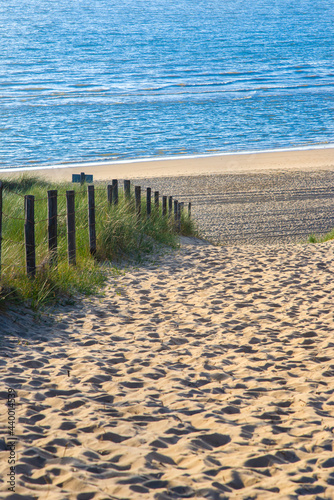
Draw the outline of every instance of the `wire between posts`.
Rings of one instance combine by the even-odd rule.
[[[14,217],[9,215],[2,211],[2,215],[6,217],[7,219],[18,220],[25,221],[25,218],[19,217],[21,218],[17,217]]]
[[[7,220],[16,220],[24,222],[33,226],[47,222],[50,222],[60,218],[64,220],[68,217],[72,218],[76,215],[87,212],[87,206],[79,208],[75,208],[74,211],[69,212],[66,210],[43,219],[35,220],[25,217],[14,217],[3,211],[2,214]],[[94,203],[94,210],[99,214],[107,212],[109,200],[98,199],[97,207]],[[0,235],[0,241],[3,241],[6,247],[8,243],[18,246],[27,247],[33,246],[30,243],[15,241],[8,238],[5,238]],[[170,204],[172,197],[163,196],[162,198],[165,199],[165,208],[164,206],[165,216],[168,212],[171,216]],[[125,196],[129,196],[128,191],[117,185],[119,181],[113,180],[113,194],[117,194],[118,189],[123,190]],[[80,204],[82,198],[79,196],[85,197],[88,192],[82,189],[73,191]],[[151,198],[152,188],[147,188],[147,209],[148,215],[150,214],[151,202]],[[177,225],[180,225],[180,209],[183,204],[179,203],[177,209]],[[106,186],[93,189],[95,193],[106,193]],[[159,207],[159,192],[154,192],[155,197],[155,205]],[[34,198],[35,202],[49,201],[49,197],[44,197],[42,198]],[[67,198],[67,193],[61,194],[57,192],[57,199],[61,198],[62,199]],[[9,193],[25,199],[27,195],[23,195],[19,193],[13,192]],[[68,236],[76,233],[76,229],[74,226],[73,230],[68,230]],[[43,240],[34,247],[39,248],[45,244],[45,240]],[[23,267],[14,265],[10,267],[22,268]],[[191,204],[189,202],[189,216]],[[93,225],[92,223],[88,223],[89,227]],[[72,251],[75,256],[75,251],[73,248]],[[136,192],[134,194],[136,199]]]
[[[25,270],[25,266],[14,264],[6,265],[2,264],[2,270],[13,269],[11,268],[21,269]]]
[[[10,194],[15,195],[19,197],[24,198],[25,196],[26,195],[22,195],[18,193],[11,191],[10,190]]]
[[[25,243],[21,241],[21,242],[13,240],[10,239],[5,237],[1,237],[2,242],[9,242],[13,244],[18,245],[24,246],[25,244]]]

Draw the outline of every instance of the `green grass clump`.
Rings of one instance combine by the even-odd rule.
[[[177,247],[177,240],[173,224],[168,218],[162,216],[161,211],[152,210],[150,217],[146,216],[144,202],[142,208],[142,215],[138,217],[134,209],[133,202],[125,200],[121,198],[117,206],[105,206],[101,215],[99,227],[97,229],[98,238],[97,245],[97,258],[101,260],[115,260],[132,259],[136,260],[141,259],[142,256],[153,252],[157,245],[167,245],[173,247]]]
[[[308,241],[310,243],[320,243],[328,241],[334,239],[334,229],[331,230],[331,231],[322,236],[317,236],[313,234],[309,236]]]
[[[126,200],[120,190],[118,205],[108,205],[106,185],[96,186],[95,193],[97,249],[95,257],[91,255],[89,249],[87,191],[87,185],[64,183],[50,183],[35,177],[22,176],[18,179],[3,181],[3,217],[0,294],[0,305],[8,300],[24,302],[36,310],[41,304],[48,304],[73,298],[77,293],[94,294],[100,289],[110,274],[118,272],[116,266],[109,263],[126,259],[138,261],[162,245],[167,245],[174,248],[179,245],[173,219],[162,216],[161,209],[156,209],[153,205],[150,217],[146,217],[146,207],[143,200],[142,214],[139,218],[135,212],[134,199]],[[27,193],[35,196],[36,277],[34,279],[27,277],[25,267],[24,226],[24,197]],[[47,228],[47,190],[58,189],[58,257],[57,266],[51,266],[48,251]],[[68,265],[66,217],[66,190],[75,190],[77,266]],[[193,221],[183,212],[181,223],[181,235],[197,235]]]
[[[76,293],[91,294],[95,292],[104,284],[107,274],[90,260],[81,261],[77,267],[72,267],[62,262],[55,268],[37,268],[36,277],[33,279],[29,278],[23,271],[12,271],[8,272],[8,268],[4,267],[1,293],[0,297],[2,301],[24,302],[34,310],[37,310],[41,304],[46,305],[58,302],[68,302]]]

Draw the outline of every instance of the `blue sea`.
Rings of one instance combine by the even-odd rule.
[[[0,6],[0,168],[35,166],[177,156],[324,146],[334,143],[334,4],[333,0],[176,0],[5,0]]]

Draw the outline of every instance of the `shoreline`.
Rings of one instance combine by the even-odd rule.
[[[85,169],[87,174],[93,174],[94,180],[101,181],[119,177],[124,178],[169,177],[192,176],[241,173],[252,173],[261,171],[308,170],[330,170],[334,168],[334,146],[317,148],[283,149],[255,152],[222,153],[209,155],[156,158],[149,158],[98,163],[94,162],[78,164],[58,165],[39,167],[27,167],[7,169],[0,169],[0,174],[6,177],[20,175],[27,172],[33,173],[45,178],[56,181],[71,181],[72,174],[79,173]]]

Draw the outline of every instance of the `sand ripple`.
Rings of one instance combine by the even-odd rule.
[[[124,276],[110,280],[104,296],[84,301],[74,308],[58,309],[56,325],[46,321],[36,326],[29,317],[4,320],[1,327],[6,329],[7,341],[1,348],[2,400],[7,398],[7,386],[18,391],[17,427],[19,459],[16,498],[65,499],[149,499],[164,500],[182,498],[233,499],[265,499],[334,498],[334,477],[333,438],[334,432],[333,243],[284,247],[218,247],[197,244],[185,239],[181,251],[160,257],[155,263],[128,271]],[[2,442],[0,468],[2,479],[8,471],[7,453]],[[3,431],[7,429],[6,414],[2,411],[1,422]]]

